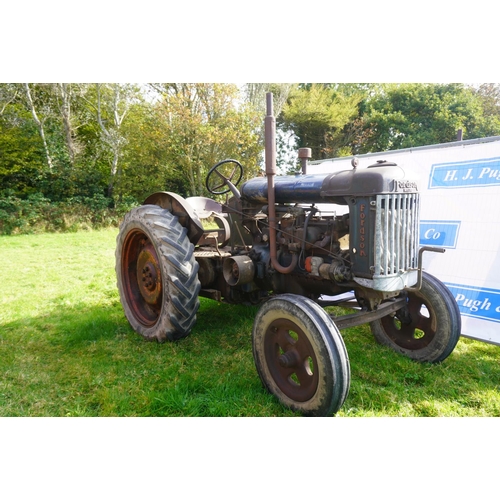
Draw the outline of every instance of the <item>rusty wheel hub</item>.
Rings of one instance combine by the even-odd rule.
[[[155,252],[153,255],[154,249],[147,247],[140,252],[137,262],[137,275],[139,290],[142,296],[147,303],[152,305],[157,304],[161,294],[161,276]]]
[[[426,347],[434,338],[436,334],[437,326],[436,320],[432,305],[416,294],[409,294],[407,305],[399,314],[386,316],[381,319],[383,327],[391,340],[401,347],[411,350],[417,350]]]
[[[266,360],[269,370],[275,382],[284,394],[295,401],[307,401],[313,397],[317,389],[319,377],[318,372],[317,359],[313,348],[307,336],[297,324],[287,319],[277,319],[270,324],[266,332],[264,348]]]
[[[137,230],[130,232],[127,236],[122,248],[122,274],[127,302],[136,319],[146,326],[151,326],[155,324],[161,311],[162,301],[162,289],[161,274],[158,257],[155,248],[145,233]]]

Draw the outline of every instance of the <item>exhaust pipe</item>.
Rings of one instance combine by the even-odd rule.
[[[277,257],[276,236],[276,225],[275,194],[274,177],[276,173],[276,121],[273,112],[273,95],[269,91],[266,95],[265,139],[265,160],[267,181],[268,199],[269,233],[270,255],[272,265],[275,270],[281,273],[286,274],[291,273],[296,266],[298,259],[298,254],[292,254],[292,261],[289,266],[285,267],[279,264]]]

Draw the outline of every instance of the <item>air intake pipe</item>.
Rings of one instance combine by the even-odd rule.
[[[270,255],[272,265],[275,270],[283,274],[287,274],[292,272],[296,266],[298,259],[298,255],[293,253],[292,260],[289,266],[285,267],[279,264],[277,257],[276,234],[275,188],[274,185],[274,177],[276,173],[276,121],[273,112],[273,97],[272,93],[266,93],[266,100],[265,135],[265,161],[267,181],[268,201],[269,233]]]

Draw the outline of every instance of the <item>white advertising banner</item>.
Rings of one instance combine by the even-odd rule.
[[[358,156],[360,168],[365,168],[379,160],[392,161],[405,170],[409,176],[416,176],[419,181],[419,190],[421,194],[421,212],[420,245],[445,248],[445,254],[425,252],[423,258],[423,269],[443,281],[454,295],[462,315],[462,335],[479,340],[500,345],[500,137],[494,137],[439,145]],[[320,173],[351,169],[351,157],[310,163],[308,173]]]

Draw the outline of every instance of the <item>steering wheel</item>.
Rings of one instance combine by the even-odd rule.
[[[237,160],[231,159],[226,159],[213,166],[208,173],[206,179],[206,185],[207,189],[210,193],[218,195],[228,193],[230,190],[235,196],[239,197],[239,193],[236,187],[242,178],[243,172],[243,167]],[[226,186],[228,187],[225,189],[220,189]],[[237,178],[233,183],[233,178]],[[229,165],[234,163],[234,166]],[[225,167],[222,165],[228,165]]]

